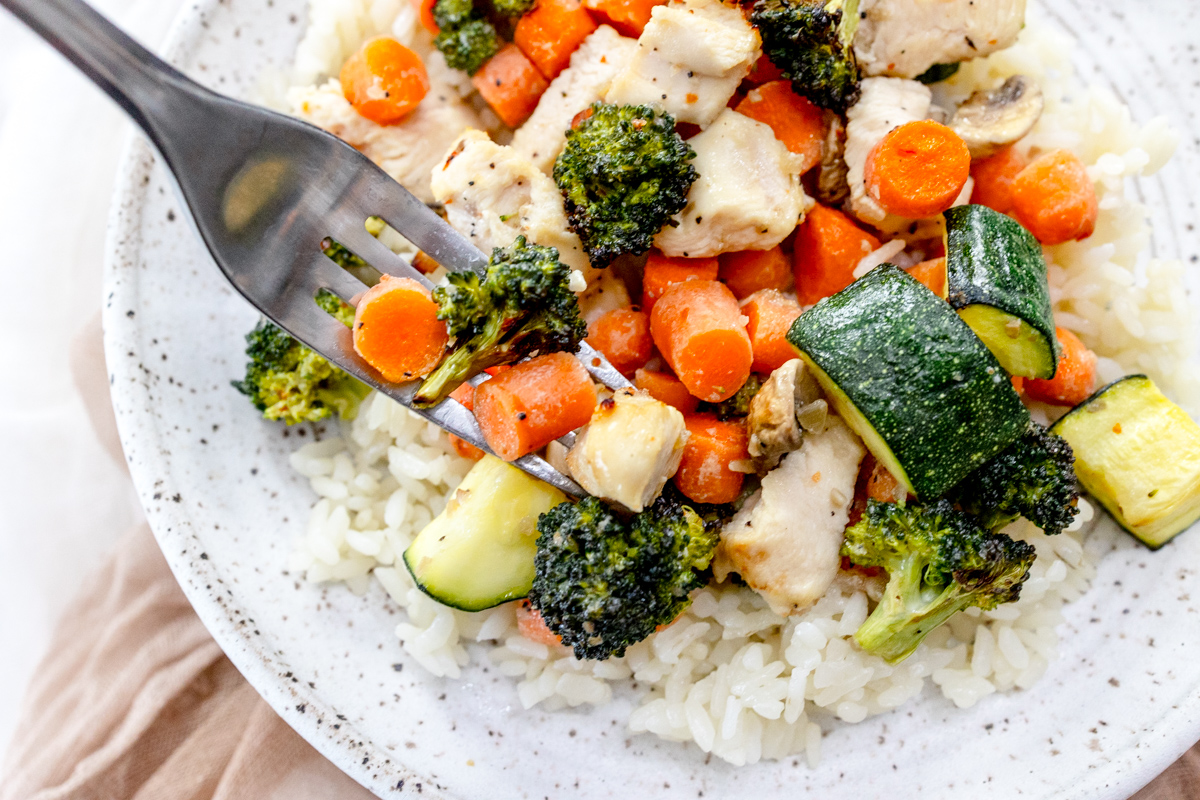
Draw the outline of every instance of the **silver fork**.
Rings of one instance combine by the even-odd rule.
[[[411,401],[418,384],[389,384],[354,352],[349,331],[314,304],[314,294],[325,288],[348,302],[367,287],[322,253],[321,240],[331,237],[381,272],[414,279],[429,287],[430,280],[366,231],[367,217],[378,216],[438,263],[452,270],[486,271],[487,257],[362,154],[328,133],[301,121],[210,92],[156,57],[81,0],[0,0],[1,4],[49,42],[125,109],[157,148],[169,168],[199,234],[220,269],[239,292],[273,322],[347,372],[461,438],[490,453],[473,414],[452,399],[429,409],[415,408]],[[576,497],[586,494],[579,485],[533,454],[513,464]],[[631,384],[586,342],[577,356],[595,378],[614,390]]]

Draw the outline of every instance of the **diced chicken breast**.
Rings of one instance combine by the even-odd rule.
[[[830,416],[825,431],[806,435],[800,449],[787,455],[781,465],[766,475],[761,488],[723,528],[712,569],[718,581],[735,572],[765,599],[776,614],[787,615],[804,611],[822,597],[838,574],[842,542],[859,468],[865,452],[861,442],[840,419]]]
[[[678,468],[688,436],[683,416],[679,411],[637,390],[624,389],[616,392],[612,398],[601,402],[589,424],[583,428],[566,459],[571,474],[580,485],[591,494],[620,503],[636,513],[653,502]]]
[[[1024,26],[1026,0],[860,0],[860,20],[854,43],[855,54],[865,75],[915,78],[936,64],[955,63],[986,55],[1011,46]]]
[[[596,322],[599,318],[610,311],[630,307],[632,303],[627,286],[612,269],[598,270],[598,274],[588,283],[587,287],[578,297],[580,315],[589,326]]]
[[[579,239],[568,227],[559,190],[551,179],[510,147],[493,143],[485,132],[472,129],[462,133],[439,164],[433,168],[431,188],[435,200],[443,204],[449,224],[489,255],[493,248],[507,246],[519,235],[524,235],[530,243],[557,248],[563,263],[582,272],[589,281],[595,276]]]
[[[482,123],[475,111],[461,100],[457,92],[445,84],[433,83],[427,95],[412,114],[396,125],[381,126],[359,115],[345,98],[339,80],[332,79],[320,86],[293,88],[288,94],[288,101],[294,115],[331,133],[359,150],[423,202],[433,202],[434,197],[430,187],[430,173],[443,157],[446,143],[468,128],[477,127]]]
[[[607,102],[623,105],[652,105],[667,111],[679,122],[689,122],[705,127],[718,117],[761,53],[759,36],[737,7],[714,0],[672,0],[668,4],[657,6],[637,43],[637,49],[614,80],[606,96]]]
[[[552,81],[531,116],[514,134],[511,145],[514,150],[547,174],[551,173],[555,161],[565,142],[565,135],[575,115],[602,99],[618,70],[630,60],[637,45],[637,40],[621,36],[610,26],[601,26],[588,37],[571,57],[569,66]]]
[[[665,255],[685,257],[709,257],[725,252],[769,249],[780,243],[802,220],[808,201],[800,181],[802,158],[789,151],[774,135],[771,128],[727,108],[708,128],[688,141],[697,154],[693,162],[699,176],[691,187],[684,210],[656,235],[654,243]]]

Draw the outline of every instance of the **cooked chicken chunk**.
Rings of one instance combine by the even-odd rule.
[[[618,502],[634,512],[641,511],[657,498],[666,482],[678,468],[688,436],[683,416],[679,411],[637,390],[624,389],[616,392],[613,398],[602,402],[568,454],[566,459],[572,476],[588,493]]]
[[[802,220],[808,201],[800,181],[801,158],[787,150],[768,126],[727,108],[708,128],[688,141],[697,154],[693,162],[699,176],[691,187],[684,210],[656,235],[654,243],[666,255],[687,257],[709,257],[725,252],[769,249],[780,243]]]
[[[1011,46],[1024,26],[1026,0],[861,0],[859,24],[854,43],[855,53],[865,75],[915,78],[936,64],[955,63],[986,55]]]
[[[443,161],[433,169],[431,187],[434,198],[444,205],[450,225],[473,242],[482,251],[490,254],[493,248],[507,246],[520,234],[533,244],[556,247],[564,264],[582,271],[589,281],[594,275],[579,239],[568,227],[559,190],[552,180],[510,147],[496,144],[484,132],[472,129],[464,132],[445,155]]]
[[[866,453],[860,441],[839,418],[829,416],[825,431],[806,435],[800,449],[792,453],[763,479],[762,487],[724,527],[713,564],[714,575],[721,580],[734,571],[765,598],[774,612],[785,615],[804,611],[822,597],[838,574],[842,541],[861,461]]]
[[[760,55],[760,37],[738,8],[715,0],[672,0],[668,4],[656,7],[637,44],[637,49],[613,82],[607,93],[606,102],[622,105],[654,105],[673,115],[677,121],[706,126],[716,119]]]
[[[552,171],[554,163],[565,142],[565,134],[576,114],[602,99],[619,68],[628,63],[637,45],[637,40],[621,36],[610,26],[601,26],[587,38],[571,57],[570,65],[552,81],[530,118],[515,132],[511,144],[514,151],[548,174]]]
[[[615,273],[612,269],[599,270],[595,278],[589,281],[587,289],[578,296],[580,315],[588,325],[595,323],[601,316],[610,311],[631,306],[632,302],[627,286]]]
[[[435,83],[415,111],[399,124],[387,126],[378,125],[357,113],[345,98],[339,80],[333,79],[318,87],[293,88],[288,94],[288,101],[294,115],[323,129],[354,146],[425,203],[434,201],[430,185],[430,173],[444,156],[446,143],[468,128],[478,127],[481,123],[475,111],[461,100],[454,88]]]

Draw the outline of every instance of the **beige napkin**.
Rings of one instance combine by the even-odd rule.
[[[81,591],[60,622],[50,650],[28,690],[20,723],[0,776],[0,800],[318,800],[356,800],[373,796],[323,758],[272,712],[223,655],[186,602],[145,524],[126,535],[108,562]],[[88,402],[100,439],[118,449],[108,394],[97,319],[75,342],[72,364],[78,388]],[[1138,795],[1135,800],[1200,800],[1200,744]]]

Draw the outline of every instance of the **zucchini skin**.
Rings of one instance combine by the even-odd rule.
[[[1047,270],[1041,246],[1033,235],[1012,218],[981,205],[966,205],[945,211],[948,301],[956,309],[979,305],[992,307],[1019,320],[1033,330],[1041,341],[1041,357],[1037,374],[1022,376],[1048,379],[1053,377],[1061,351],[1056,335],[1047,279]],[[996,353],[1001,363],[1005,361],[1005,353]]]
[[[839,391],[873,430],[859,433],[870,446],[880,439],[891,452],[875,455],[886,463],[898,463],[910,490],[924,500],[936,499],[1021,435],[1031,420],[1000,363],[950,307],[904,271],[885,263],[835,296],[827,298],[799,317],[790,330],[787,338]]]

